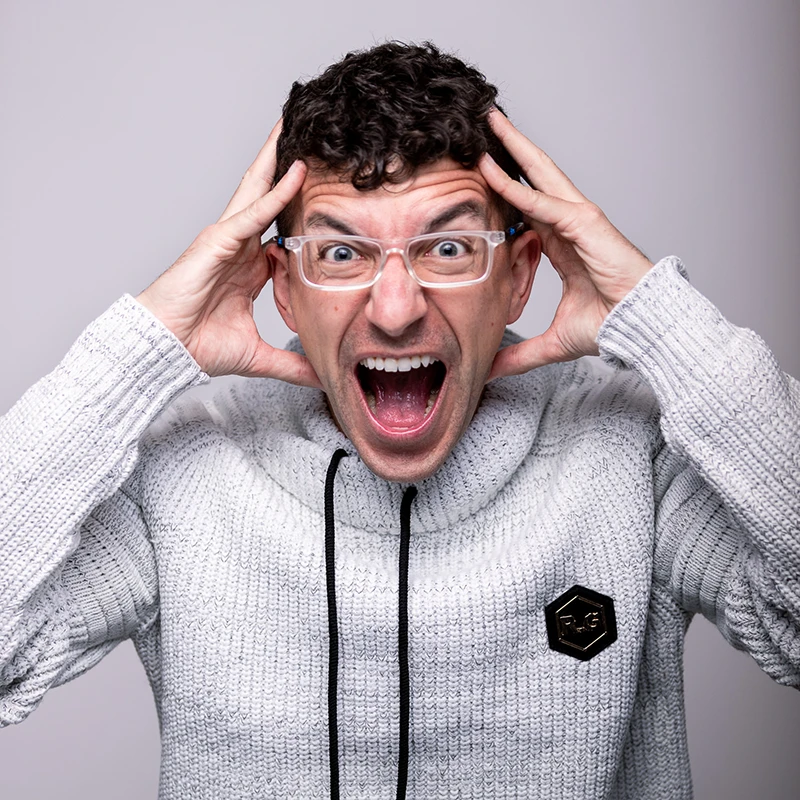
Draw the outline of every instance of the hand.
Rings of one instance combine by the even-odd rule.
[[[543,250],[562,280],[562,297],[550,326],[545,332],[524,342],[499,350],[488,379],[518,374],[549,363],[572,360],[584,355],[598,355],[596,340],[599,329],[608,314],[652,266],[652,262],[611,224],[599,207],[588,201],[547,155],[515,128],[502,113],[493,109],[489,117],[491,127],[520,167],[531,188],[511,179],[486,153],[479,162],[479,169],[491,187],[524,215],[524,221],[539,234]]]
[[[219,220],[203,230],[178,260],[136,298],[169,328],[184,345],[203,370],[211,376],[235,374],[253,377],[273,377],[296,384],[322,388],[319,380],[309,361],[301,355],[274,348],[260,337],[253,316],[253,303],[271,276],[271,268],[264,254],[261,237],[281,210],[286,207],[301,187],[306,173],[305,165],[297,160],[273,189],[276,160],[276,142],[282,125],[279,121],[246,174]]]

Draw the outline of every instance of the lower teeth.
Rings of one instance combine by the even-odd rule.
[[[440,390],[435,389],[431,391],[426,408],[424,414],[425,418],[429,414],[435,404],[436,399]]]

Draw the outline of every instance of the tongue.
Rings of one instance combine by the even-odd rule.
[[[407,372],[388,373],[369,369],[367,381],[375,398],[374,416],[384,427],[409,428],[422,424],[435,377],[434,368],[421,367]]]

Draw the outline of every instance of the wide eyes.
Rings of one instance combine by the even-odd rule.
[[[338,243],[324,248],[320,253],[320,257],[325,260],[337,263],[346,263],[356,258],[358,254],[353,248],[340,243]]]
[[[430,251],[431,256],[442,258],[453,258],[467,254],[467,249],[463,243],[451,240],[437,242]]]
[[[327,261],[338,263],[343,263],[351,261],[359,257],[359,252],[351,246],[341,243],[334,243],[323,247],[319,251],[319,257]],[[429,256],[448,259],[466,255],[470,250],[463,242],[455,240],[439,240],[426,252]]]
[[[321,247],[318,251],[318,257],[326,261],[337,263],[345,263],[358,258],[362,255],[357,249],[341,242],[335,242]],[[456,240],[438,240],[427,250],[426,255],[431,257],[449,259],[467,255],[471,250],[464,242]]]

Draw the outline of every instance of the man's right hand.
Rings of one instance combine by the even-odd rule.
[[[308,359],[301,355],[272,347],[260,337],[253,316],[253,303],[271,276],[271,269],[264,255],[261,237],[281,210],[285,208],[301,188],[306,172],[305,164],[297,160],[273,189],[276,161],[276,144],[281,125],[279,121],[246,174],[219,220],[203,230],[179,259],[136,298],[147,308],[181,341],[204,372],[211,376],[234,374],[252,377],[273,377],[296,384],[321,388],[319,380]]]

